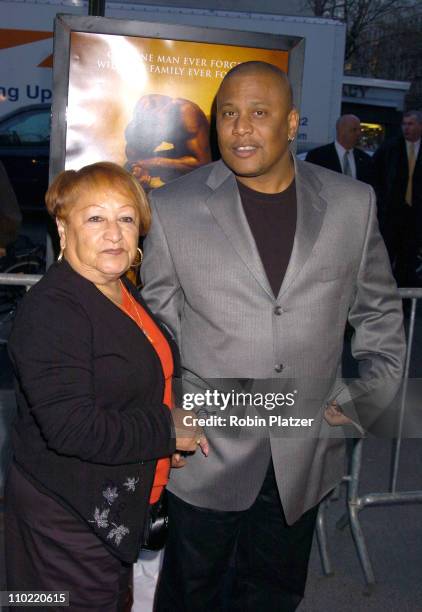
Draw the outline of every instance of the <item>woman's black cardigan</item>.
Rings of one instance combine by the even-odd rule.
[[[39,283],[31,289],[21,304],[9,342],[9,350],[16,374],[18,413],[13,432],[14,461],[34,485],[87,523],[109,549],[124,562],[134,562],[138,555],[157,457],[170,456],[175,449],[170,410],[162,403],[164,382],[160,361],[149,341],[134,322],[98,290],[95,285],[75,272],[64,260],[53,265]],[[150,312],[134,287],[125,281],[135,298]],[[177,351],[168,334],[164,331],[176,357]]]

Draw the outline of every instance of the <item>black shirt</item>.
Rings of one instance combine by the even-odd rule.
[[[271,287],[275,296],[278,295],[290,258],[293,246],[296,228],[297,206],[295,180],[282,193],[270,194],[258,192],[247,187],[238,181],[237,182],[244,211],[246,216]]]

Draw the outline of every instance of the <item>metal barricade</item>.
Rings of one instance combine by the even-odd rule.
[[[36,284],[42,277],[42,275],[22,274],[17,274],[5,273],[0,275],[0,286],[4,285],[25,286],[27,290],[32,286]]]
[[[411,299],[411,304],[407,340],[403,381],[399,396],[399,410],[397,430],[397,435],[393,441],[392,456],[392,467],[388,491],[367,493],[359,496],[360,477],[362,464],[362,454],[364,439],[357,440],[352,451],[350,473],[342,478],[347,487],[347,512],[337,523],[337,527],[341,529],[346,525],[350,525],[358,556],[369,592],[371,591],[376,581],[365,538],[359,519],[359,513],[365,508],[377,506],[385,506],[401,504],[413,504],[422,502],[422,490],[397,491],[398,471],[402,444],[404,419],[406,408],[410,367],[414,337],[417,301],[422,298],[422,289],[408,289],[403,288],[398,290],[402,299]],[[329,555],[325,527],[326,520],[325,515],[330,499],[322,501],[317,519],[316,532],[324,575],[333,575],[332,567]]]

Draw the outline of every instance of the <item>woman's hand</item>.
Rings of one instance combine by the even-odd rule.
[[[180,468],[184,467],[186,465],[186,461],[179,452],[176,452],[172,455],[171,460],[171,468],[177,469]]]
[[[190,414],[181,408],[174,408],[171,412],[176,435],[176,447],[177,451],[192,452],[196,452],[198,445],[201,449],[202,453],[208,457],[209,445],[202,428],[197,425],[185,425],[185,417]]]

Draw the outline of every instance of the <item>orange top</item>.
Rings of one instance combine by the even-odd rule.
[[[158,326],[139,303],[132,297],[122,283],[122,302],[121,307],[124,312],[133,319],[150,341],[158,356],[161,362],[165,381],[164,390],[163,403],[171,409],[173,407],[172,400],[172,379],[174,366],[173,359],[170,347],[165,337]],[[157,502],[169,479],[170,463],[170,457],[159,458],[157,464],[150,499],[151,504]]]

